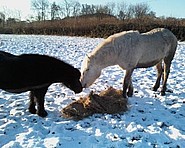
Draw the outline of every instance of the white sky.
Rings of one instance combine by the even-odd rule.
[[[30,14],[32,13],[30,9],[31,1],[29,0],[0,0],[0,12],[2,12],[9,16],[17,16],[20,11],[20,15],[22,16],[21,20],[22,19],[26,17]]]

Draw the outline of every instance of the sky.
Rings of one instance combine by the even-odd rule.
[[[185,0],[75,0],[81,3],[79,4],[96,4],[94,5],[102,4],[104,5],[108,3],[108,2],[112,2],[119,3],[124,2],[127,4],[132,4],[145,3],[149,5],[150,9],[150,10],[155,12],[157,17],[161,16],[170,17],[185,18],[185,7],[184,9],[185,4]],[[0,0],[0,12],[6,12],[7,15],[16,15],[16,17],[19,13],[21,17],[22,15],[21,19],[24,19],[29,16],[33,12],[30,10],[31,6],[31,0]],[[62,0],[49,0],[49,2],[57,1],[55,2],[57,3],[62,2]]]

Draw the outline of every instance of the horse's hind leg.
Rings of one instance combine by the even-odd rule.
[[[157,91],[157,89],[158,89],[160,85],[160,81],[163,73],[162,61],[156,65],[157,73],[157,79],[155,84],[153,88],[153,91]]]
[[[33,96],[34,100],[34,105],[33,103],[33,99],[30,103],[31,106],[28,108],[31,108],[31,111],[34,111],[33,104],[34,106],[36,102],[37,107],[37,111],[36,112],[39,116],[44,117],[48,116],[47,115],[47,113],[44,108],[44,98],[47,91],[47,88],[49,87],[43,87],[45,88],[36,89],[32,91],[31,92]]]
[[[35,101],[34,92],[32,91],[30,91],[29,97],[30,101],[29,108],[28,108],[30,113],[35,114],[36,114],[36,109],[35,108],[36,102]]]
[[[172,53],[167,57],[164,58],[164,73],[163,78],[164,76],[163,81],[163,83],[161,91],[161,95],[165,95],[165,92],[167,88],[166,89],[167,81],[170,71],[171,63],[173,59],[175,52],[174,52]]]
[[[161,93],[162,96],[165,95],[167,82],[168,77],[170,72],[171,60],[170,60],[166,58],[164,60],[164,73],[163,78],[164,76],[163,80],[164,78],[162,86]]]

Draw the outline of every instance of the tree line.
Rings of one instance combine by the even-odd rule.
[[[32,9],[36,12],[35,20],[39,21],[50,20],[54,20],[72,16],[76,17],[81,15],[98,14],[104,14],[113,15],[117,17],[117,18],[121,20],[135,18],[141,18],[147,16],[156,17],[155,12],[151,11],[149,5],[146,3],[139,3],[134,5],[130,4],[129,5],[124,2],[119,3],[111,2],[108,3],[104,5],[95,5],[81,4],[77,1],[67,0],[63,0],[63,2],[59,4],[55,2],[54,2],[50,4],[48,0],[32,0],[32,6],[31,4]]]
[[[66,17],[72,17],[70,16],[77,17],[82,15],[97,14],[104,14],[113,15],[117,17],[117,18],[121,20],[135,18],[139,18],[147,16],[156,17],[155,12],[151,11],[149,5],[146,3],[139,3],[134,5],[125,3],[124,1],[119,3],[111,2],[108,3],[103,5],[97,5],[81,4],[76,0],[64,0],[59,3],[56,3],[55,1],[51,3],[47,0],[32,0],[31,3],[31,9],[33,10],[33,14],[31,14],[27,20],[29,22],[35,21],[56,20],[62,19]],[[7,8],[4,8],[4,12],[0,12],[0,21],[9,21],[11,22],[13,20],[17,21],[21,21],[21,12],[18,10],[12,11]],[[4,14],[4,17],[1,16],[1,14]]]

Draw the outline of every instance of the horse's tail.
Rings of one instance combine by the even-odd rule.
[[[164,29],[163,32],[163,38],[168,46],[169,50],[168,54],[166,55],[166,59],[169,59],[167,61],[171,62],[173,59],[177,48],[178,42],[177,38],[176,37],[170,30],[166,29]]]
[[[171,34],[169,38],[171,39],[169,39],[171,43],[171,49],[170,50],[173,57],[174,57],[177,47],[178,44],[178,40],[176,36],[171,32]]]

